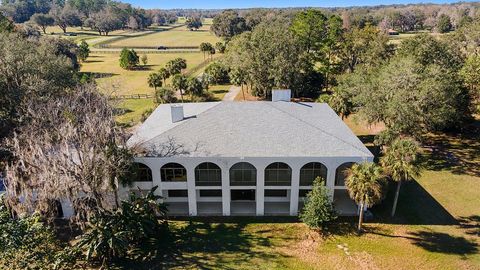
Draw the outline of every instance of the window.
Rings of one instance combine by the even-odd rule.
[[[134,182],[149,182],[153,181],[151,169],[146,165],[141,163],[134,163],[134,172],[135,170],[134,177]]]
[[[168,190],[168,197],[188,197],[188,191],[186,190]]]
[[[221,169],[216,164],[208,162],[206,162],[199,165],[195,168],[195,182],[197,186],[221,186]]]
[[[239,162],[241,163],[237,163],[230,168],[230,185],[233,186],[255,186],[256,184],[256,169],[252,164],[245,162]]]
[[[200,190],[200,197],[222,197],[222,190]]]
[[[299,192],[299,197],[307,197],[307,194],[312,190],[308,189],[300,189]]]
[[[326,166],[321,163],[316,162],[312,162],[303,166],[300,171],[300,186],[312,186],[314,181],[317,177],[321,177],[323,180],[325,185],[326,183],[327,174],[327,170]]]
[[[246,201],[246,200],[250,201],[254,201],[255,199],[255,190],[231,190],[231,200],[234,201]]]
[[[287,190],[265,190],[265,197],[287,197]]]
[[[335,186],[345,186],[345,180],[347,176],[347,170],[351,168],[355,163],[351,162],[349,162],[341,165],[336,169],[335,184]]]
[[[162,181],[169,182],[178,182],[187,181],[187,173],[185,167],[184,168],[181,164],[175,163],[168,163],[161,167],[161,175]]]
[[[269,165],[265,170],[265,185],[268,186],[290,186],[291,184],[291,175],[292,173],[291,168],[285,163],[277,162]]]

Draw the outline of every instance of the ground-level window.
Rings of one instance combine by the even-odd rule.
[[[161,177],[162,181],[167,182],[182,182],[187,181],[187,173],[185,167],[180,164],[176,163],[168,163],[163,166],[162,166],[160,170],[161,172]]]
[[[315,162],[305,164],[301,169],[300,172],[300,185],[303,186],[311,186],[313,185],[313,181],[318,177],[322,178],[324,182],[325,185],[326,181],[327,175],[327,170],[326,166],[321,163]]]
[[[287,197],[287,190],[267,190],[269,189],[265,190],[265,197]]]
[[[266,167],[265,172],[265,185],[268,186],[290,186],[291,184],[291,179],[292,171],[289,165],[285,163],[279,162],[275,162],[277,163],[273,163]]]
[[[141,163],[135,163],[133,164],[134,178],[134,182],[149,182],[153,181],[151,169],[146,165]]]
[[[200,190],[200,197],[222,197],[222,190]]]
[[[256,169],[252,164],[245,162],[240,162],[233,165],[230,169],[230,185],[233,186],[255,186],[256,184]]]
[[[335,182],[335,186],[345,186],[345,180],[347,176],[348,170],[356,163],[352,162],[348,162],[339,166],[336,170]]]
[[[221,170],[219,166],[213,163],[209,162],[204,162],[206,163],[202,163],[195,168],[195,182],[197,186],[221,186]]]
[[[168,190],[168,197],[188,197],[188,191],[186,190]]]
[[[231,200],[234,201],[246,201],[244,200],[250,201],[254,201],[255,199],[255,190],[231,190]]]

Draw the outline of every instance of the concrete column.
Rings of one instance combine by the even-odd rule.
[[[298,166],[291,166],[292,168],[292,179],[291,183],[290,202],[290,216],[294,216],[298,215],[299,193],[300,177],[300,167]]]
[[[162,165],[163,164],[158,163],[154,163],[149,166],[151,168],[152,172],[152,179],[153,179],[152,183],[152,187],[157,186],[158,186],[157,190],[156,190],[155,194],[158,195],[162,196],[161,178],[161,174],[160,169]]]
[[[256,166],[257,170],[257,177],[256,198],[256,215],[259,216],[263,216],[264,214],[264,207],[265,203],[264,200],[265,180],[265,166]]]
[[[335,164],[329,164],[327,167],[327,174],[326,185],[329,191],[329,194],[332,201],[333,201],[335,181],[335,174],[337,167]]]
[[[189,215],[192,216],[196,216],[197,214],[197,202],[195,184],[195,172],[194,170],[195,166],[188,166],[187,168],[186,166],[187,174],[187,183],[188,197]]]
[[[231,202],[230,185],[229,172],[229,168],[227,164],[225,163],[226,164],[221,164],[223,165],[221,169],[222,169],[222,210],[223,216],[230,216],[231,210]]]

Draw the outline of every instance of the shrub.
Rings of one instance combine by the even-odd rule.
[[[39,216],[36,215],[24,218],[13,218],[1,200],[0,203],[0,269],[48,269],[53,268],[56,252],[61,250],[59,243],[56,239],[53,231],[40,220]]]
[[[219,63],[212,63],[205,69],[205,73],[209,76],[211,82],[216,84],[227,83],[229,82],[229,78],[228,73],[229,71],[227,67]]]
[[[166,220],[166,206],[158,201],[161,197],[154,194],[157,187],[155,187],[144,196],[137,196],[132,193],[128,201],[123,201],[119,210],[115,212],[104,211],[99,213],[91,219],[90,228],[80,238],[77,247],[86,251],[88,261],[94,260],[101,261],[104,266],[111,261],[129,256],[133,256],[140,257],[145,260],[155,257],[159,252],[163,252],[162,244],[164,239],[168,236],[168,224]]]
[[[77,54],[79,59],[83,62],[88,58],[90,52],[89,45],[83,40],[80,44],[78,49],[78,53]]]
[[[139,57],[137,53],[133,49],[129,50],[125,48],[121,51],[120,58],[120,67],[122,67],[124,69],[130,70],[135,68],[139,63]]]
[[[175,91],[169,88],[160,88],[155,91],[155,103],[158,104],[172,103],[176,102]]]
[[[300,215],[300,219],[308,226],[312,229],[317,230],[326,229],[331,222],[337,218],[335,211],[326,187],[323,180],[319,176],[314,182],[312,191],[307,195],[306,202],[303,210]]]

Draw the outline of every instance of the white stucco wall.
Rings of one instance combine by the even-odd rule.
[[[135,182],[132,188],[122,188],[120,194],[126,195],[129,189],[137,189],[148,190],[155,186],[158,186],[157,193],[165,197],[167,190],[188,190],[188,198],[165,198],[165,202],[188,202],[188,214],[195,217],[198,213],[197,208],[199,202],[204,202],[221,203],[222,215],[227,216],[231,215],[231,195],[230,190],[237,189],[252,189],[256,190],[255,202],[256,206],[255,211],[256,215],[261,216],[265,215],[265,202],[290,202],[289,215],[298,215],[300,169],[306,164],[312,162],[319,162],[327,167],[327,175],[326,184],[333,199],[334,189],[344,189],[344,187],[334,187],[336,169],[341,165],[347,162],[358,162],[373,161],[373,157],[369,158],[359,157],[259,157],[245,158],[233,157],[229,158],[223,157],[171,157],[165,158],[144,157],[140,158],[136,158],[135,161],[146,165],[152,170],[153,182]],[[264,179],[264,171],[267,166],[275,162],[282,162],[288,164],[292,170],[292,182],[291,186],[271,186],[267,189],[279,189],[288,190],[287,197],[272,197],[264,198],[264,192],[265,188]],[[212,162],[219,166],[222,172],[222,187],[205,187],[195,186],[195,167],[204,162]],[[230,186],[229,172],[231,167],[235,164],[240,162],[247,162],[253,165],[257,171],[257,186]],[[183,165],[187,172],[187,182],[161,182],[160,168],[167,163],[177,163]],[[199,197],[199,189],[219,189],[221,188],[222,192],[222,197]]]

